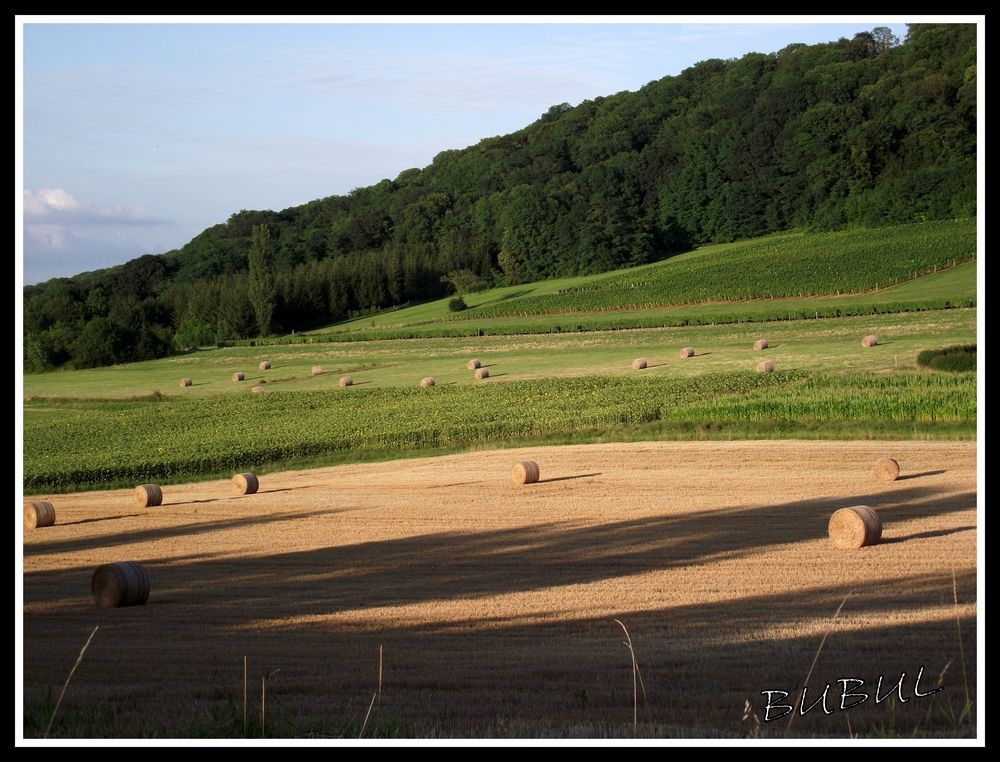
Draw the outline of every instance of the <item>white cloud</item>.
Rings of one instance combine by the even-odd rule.
[[[47,227],[70,224],[155,225],[167,222],[152,215],[140,205],[103,205],[83,204],[67,191],[60,188],[43,188],[36,191],[28,189],[23,191],[24,219],[27,226],[33,223],[43,224]]]

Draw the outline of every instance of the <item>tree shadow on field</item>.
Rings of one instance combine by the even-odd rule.
[[[934,470],[898,476],[896,481],[900,481],[914,479],[947,473],[947,470],[942,469],[940,470]]]
[[[258,514],[224,519],[200,521],[177,525],[150,528],[76,539],[34,543],[30,546],[25,546],[25,556],[89,550],[197,535],[234,529],[299,521],[353,511],[361,508],[331,508],[284,513]],[[157,518],[155,509],[147,513],[133,515]],[[169,518],[171,514],[165,514],[162,518]],[[179,506],[187,503],[169,504]]]
[[[500,532],[446,533],[297,553],[233,559],[209,555],[144,560],[152,585],[149,606],[97,610],[86,594],[90,568],[25,574],[25,606],[49,599],[64,605],[49,612],[35,605],[24,615],[24,642],[46,645],[24,650],[25,701],[44,701],[47,686],[58,686],[95,622],[103,625],[81,665],[69,707],[101,697],[123,715],[175,723],[177,716],[240,696],[242,655],[249,654],[251,675],[280,666],[281,674],[268,688],[268,706],[295,701],[294,722],[324,721],[331,708],[345,706],[363,717],[382,646],[387,664],[382,711],[459,736],[496,732],[498,716],[523,735],[589,733],[633,735],[633,668],[616,617],[626,625],[644,684],[638,698],[639,735],[658,725],[684,737],[754,736],[753,714],[765,719],[765,691],[780,691],[773,704],[793,704],[813,664],[807,707],[830,685],[827,715],[820,706],[795,720],[792,736],[843,738],[848,731],[868,737],[889,726],[901,738],[914,732],[954,737],[967,680],[974,696],[977,652],[975,570],[966,568],[954,575],[961,612],[953,608],[951,572],[880,575],[823,542],[796,567],[757,566],[752,554],[763,544],[819,540],[830,508],[852,501],[876,500],[878,495],[856,495],[716,513],[618,522],[607,530],[562,524]],[[497,592],[618,577],[617,606],[607,613],[575,615],[573,610],[604,610],[565,587],[540,608],[480,600],[480,591]],[[904,496],[910,503],[879,505],[880,511],[932,517],[972,508],[975,497],[920,491]],[[638,573],[735,558],[741,552],[747,561],[726,575],[706,569],[655,590]],[[865,680],[854,689],[872,697],[846,714],[839,710],[842,679]],[[809,583],[809,569],[818,565],[839,568],[836,582]],[[886,677],[879,693],[887,696],[905,671],[901,692],[906,702],[873,700],[879,676]],[[783,737],[788,720],[757,725],[764,736]],[[397,616],[389,604],[427,603],[427,608]],[[933,697],[913,695],[920,670],[922,692],[945,687]],[[223,688],[213,697],[213,670],[223,674]],[[711,533],[727,553],[710,556]],[[638,539],[659,545],[627,547]]]
[[[863,493],[752,507],[738,506],[678,513],[685,496],[656,495],[664,513],[650,517],[582,525],[575,521],[553,521],[477,531],[449,531],[351,543],[351,532],[330,532],[325,547],[271,554],[266,545],[250,548],[238,558],[229,557],[171,566],[162,570],[164,584],[187,590],[187,604],[208,606],[223,602],[228,594],[217,580],[246,587],[244,607],[248,615],[263,602],[275,617],[319,616],[378,607],[391,607],[444,599],[470,599],[573,585],[652,572],[737,561],[782,547],[815,542],[814,564],[843,565],[845,555],[825,539],[831,512],[846,505],[867,504],[877,509],[884,522],[942,516],[976,508],[975,491],[956,494],[922,485],[885,493]],[[33,544],[25,555],[68,552],[318,518],[338,510],[317,510],[209,521],[73,540]],[[493,514],[512,498],[500,495],[479,500],[470,509]],[[37,572],[26,575],[26,601],[29,586],[36,596],[45,594],[42,581],[61,572]],[[877,545],[864,553],[867,559],[880,552]],[[777,568],[761,574],[782,574]]]

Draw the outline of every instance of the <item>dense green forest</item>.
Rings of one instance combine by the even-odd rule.
[[[820,46],[791,45],[773,54],[752,53],[735,60],[708,60],[632,92],[551,107],[539,120],[517,132],[437,155],[430,166],[404,170],[397,178],[281,211],[240,211],[173,252],[141,257],[119,266],[24,288],[25,370],[35,371],[62,366],[86,367],[153,358],[181,349],[229,339],[310,328],[368,311],[504,283],[512,284],[563,275],[591,273],[653,261],[702,243],[730,241],[792,228],[823,230],[971,216],[976,214],[976,26],[971,25],[912,25],[901,43],[885,27]]]

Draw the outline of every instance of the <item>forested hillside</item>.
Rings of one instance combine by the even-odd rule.
[[[792,45],[774,54],[749,54],[737,60],[709,60],[633,91],[550,108],[539,120],[517,132],[437,155],[429,167],[403,170],[397,178],[281,211],[240,211],[173,252],[141,257],[124,265],[25,288],[25,369],[32,371],[67,365],[85,367],[159,357],[176,349],[265,333],[307,329],[365,311],[439,297],[451,291],[599,271],[648,262],[702,243],[731,241],[789,228],[831,229],[975,216],[976,25],[913,25],[901,44],[884,28],[820,46]],[[247,269],[255,227],[260,248],[256,273]]]

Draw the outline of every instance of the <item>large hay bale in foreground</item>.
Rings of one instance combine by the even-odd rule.
[[[647,368],[647,362],[646,358],[642,357],[633,360],[631,367],[634,369],[643,369]]]
[[[876,337],[872,335],[864,336],[861,343],[862,347],[869,348],[877,345],[878,341]]]
[[[420,381],[420,386],[425,388],[434,386],[435,382],[434,378],[430,377],[425,377]]]
[[[245,380],[245,376],[244,372],[235,372],[232,377],[233,382],[241,382]]]
[[[264,360],[259,363],[259,369],[262,370],[267,370],[271,368],[271,363],[268,361]]]
[[[766,339],[760,339],[755,341],[753,345],[753,349],[758,351],[766,349],[770,346]]]
[[[694,356],[694,351],[692,347],[685,347],[680,350],[679,356],[682,358],[688,358]]]
[[[311,371],[312,375],[318,375],[322,374],[322,370],[321,366],[312,366]]]
[[[490,375],[488,369],[484,368],[480,368],[475,371],[475,378],[478,380],[487,379]]]
[[[55,525],[55,511],[51,502],[45,501],[24,501],[24,524],[26,529],[32,530],[38,527],[46,527]]]
[[[242,495],[253,494],[257,492],[259,488],[259,481],[255,474],[248,472],[234,475],[231,480],[233,495]]]
[[[530,461],[524,461],[514,465],[512,471],[513,482],[517,485],[529,484],[538,482],[539,476],[539,468],[536,462]]]
[[[134,490],[134,498],[135,502],[138,507],[153,507],[161,505],[162,501],[162,489],[157,485],[151,484],[138,485]]]
[[[251,388],[251,392],[254,394],[264,394],[266,387],[262,385],[256,385]]]
[[[470,359],[467,364],[467,368],[473,370],[477,369],[481,367],[481,361],[478,359]]]
[[[140,605],[144,605],[148,600],[150,589],[150,582],[148,574],[142,565],[133,561],[100,565],[92,575],[91,588],[95,602],[99,607],[109,608]]]
[[[758,373],[773,372],[775,368],[775,366],[773,362],[769,360],[764,360],[757,363],[756,370]]]
[[[192,386],[192,378],[182,378],[179,383],[180,387],[187,387]]]
[[[847,549],[857,549],[879,543],[882,532],[882,524],[876,512],[871,507],[863,505],[839,509],[831,516],[828,527],[828,536],[838,548]]]
[[[899,477],[900,471],[898,462],[889,457],[885,457],[876,462],[874,469],[875,478],[879,481],[886,482],[890,482],[894,481]]]
[[[338,382],[340,387],[347,387],[353,385],[353,379],[349,374],[340,378]]]

